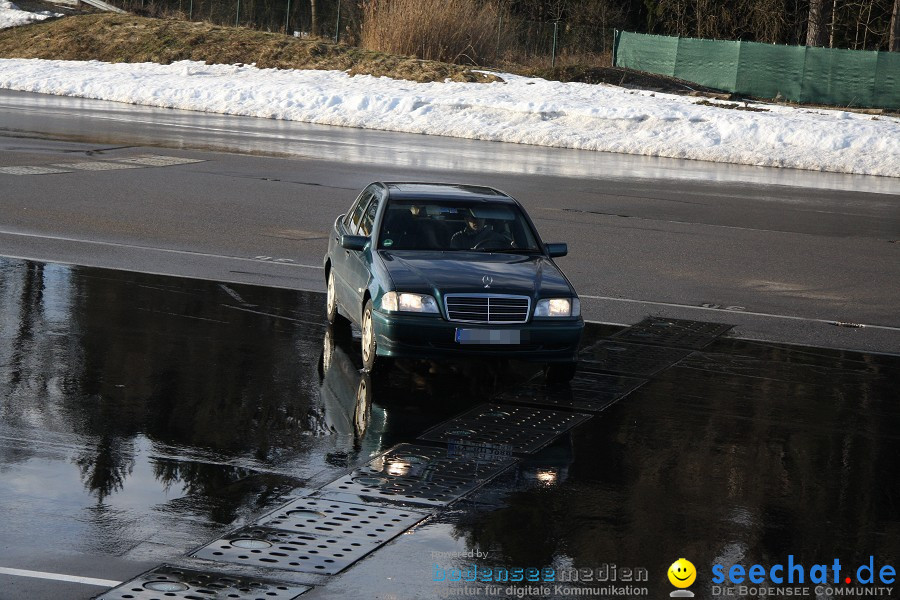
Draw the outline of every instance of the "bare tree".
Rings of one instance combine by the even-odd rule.
[[[837,20],[838,8],[838,4],[837,0],[833,0],[833,3],[831,17],[831,21],[829,29],[829,35],[828,48],[834,48],[835,32],[836,24]]]
[[[310,0],[310,15],[311,19],[310,30],[310,35],[314,37],[318,35],[318,29],[317,6],[317,0]]]
[[[759,42],[768,43],[790,43],[790,32],[794,23],[790,23],[791,13],[787,5],[789,0],[744,0],[739,4],[740,12],[735,13],[731,39],[748,39]]]
[[[824,23],[823,0],[810,0],[806,44],[808,46],[819,46],[823,45],[824,31]]]
[[[889,30],[889,43],[888,50],[891,51],[896,52],[900,51],[900,0],[894,0],[892,13]]]

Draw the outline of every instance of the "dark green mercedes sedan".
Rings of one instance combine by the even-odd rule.
[[[577,348],[584,325],[576,292],[552,259],[567,255],[567,244],[544,244],[521,205],[507,194],[488,187],[427,183],[376,183],[366,186],[347,213],[336,218],[324,260],[327,289],[327,318],[333,323],[348,319],[358,324],[362,332],[362,354],[364,369],[371,370],[390,357],[421,359],[470,356],[504,357],[545,363],[548,381],[567,381],[574,376]]]

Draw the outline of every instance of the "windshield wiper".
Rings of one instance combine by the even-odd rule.
[[[479,249],[480,252],[499,253],[522,254],[532,254],[539,253],[539,250],[534,249],[512,248],[504,246],[505,247],[491,248]]]

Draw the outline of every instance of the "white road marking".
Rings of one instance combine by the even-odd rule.
[[[203,162],[207,162],[203,159],[196,159],[159,155],[143,155],[139,156],[126,158],[109,158],[109,160],[121,163],[156,167],[160,167]]]
[[[249,304],[235,291],[229,287],[225,284],[220,283],[219,286],[222,289],[230,296],[239,303],[245,305]]]
[[[12,166],[8,167],[0,167],[0,173],[11,175],[38,175],[51,174],[68,173],[72,171],[70,170],[53,166],[51,167],[37,166]]]
[[[152,247],[120,243],[72,238],[61,236],[23,233],[0,230],[0,235],[5,235],[40,239],[115,247],[155,251],[176,254],[180,254],[213,258],[222,258],[232,260],[245,261],[258,263],[260,261],[256,258],[228,256],[191,251]],[[324,270],[323,266],[294,263],[273,262],[270,264],[276,264],[286,267],[306,268],[311,269]]]
[[[248,308],[222,304],[222,307],[246,312],[288,321],[298,323],[316,326],[324,329],[328,326],[324,322],[320,321],[314,322],[302,320],[266,312],[253,310]]]
[[[834,325],[842,324],[842,322],[832,320],[783,315],[742,310],[727,310],[718,308],[671,303],[621,298],[579,294],[580,298],[604,300],[638,304],[646,304],[678,308],[716,312],[720,314],[750,315],[757,316]],[[900,327],[896,327],[861,323],[861,328],[879,329],[890,331],[900,331]]]
[[[95,161],[93,162],[61,163],[50,165],[63,169],[74,170],[97,171],[116,170],[142,168],[141,165],[110,162]]]
[[[0,574],[5,575],[19,576],[84,584],[110,588],[121,584],[121,581],[117,581],[84,577],[44,572],[18,569],[0,567]]]
[[[128,158],[110,158],[103,161],[53,164],[48,166],[16,166],[0,167],[0,173],[11,175],[35,175],[69,173],[74,170],[95,171],[116,170],[146,167],[163,167],[195,163],[207,162],[203,159],[196,159],[158,155],[142,155]]]

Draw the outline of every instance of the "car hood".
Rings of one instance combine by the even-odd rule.
[[[534,298],[574,295],[574,291],[557,267],[549,258],[539,255],[524,255],[475,252],[381,251],[382,259],[396,290],[440,296],[447,293],[490,293],[524,295]],[[485,287],[484,277],[490,277],[490,287]]]

